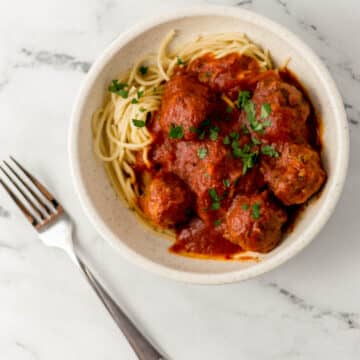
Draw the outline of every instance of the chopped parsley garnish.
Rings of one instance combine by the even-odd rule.
[[[220,201],[221,199],[220,195],[219,197],[218,195],[215,188],[211,188],[208,190],[210,198],[215,201]]]
[[[261,153],[265,155],[277,158],[279,157],[279,154],[272,145],[263,145],[261,149]]]
[[[263,105],[262,103],[261,110],[261,118],[264,119],[268,117],[271,113],[271,108],[270,104],[266,103],[264,103]]]
[[[241,205],[242,209],[245,211],[247,211],[249,207],[247,203],[246,205],[245,203]]]
[[[244,135],[245,133],[245,135],[250,133],[249,130],[245,124],[242,125],[242,131]]]
[[[140,66],[139,71],[142,75],[145,75],[147,73],[148,69],[148,67],[146,66],[142,66],[144,65]]]
[[[197,153],[199,158],[202,159],[203,159],[207,156],[208,152],[207,148],[201,147],[203,148],[199,148]]]
[[[239,138],[239,134],[235,132],[231,132],[229,135],[231,136],[229,137],[237,141]]]
[[[210,198],[212,199],[212,203],[210,208],[213,210],[218,210],[221,206],[221,199],[222,201],[223,197],[219,196],[216,191],[215,188],[211,188],[208,190]]]
[[[248,91],[239,91],[237,102],[237,104],[238,108],[243,109],[245,105],[250,99],[250,92]]]
[[[251,140],[254,145],[260,145],[261,143],[261,141],[255,137],[251,137]]]
[[[208,118],[207,118],[200,123],[198,128],[192,126],[189,128],[190,132],[199,134],[198,135],[198,137],[201,141],[202,140],[205,138],[206,128],[209,124],[210,126],[211,120]],[[210,136],[211,138],[211,133]]]
[[[247,118],[250,124],[250,126],[255,132],[259,132],[262,133],[265,129],[265,128],[270,126],[271,125],[271,121],[269,120],[262,122],[257,121],[256,118],[255,106],[253,102],[249,100],[244,107],[245,113],[246,111]]]
[[[131,101],[132,104],[137,104],[138,102],[139,101],[135,98],[134,97]]]
[[[211,127],[210,130],[210,134],[209,136],[212,141],[216,141],[218,139],[218,135],[220,130],[218,127]]]
[[[214,221],[214,226],[219,226],[222,222],[222,220],[220,219],[218,219]]]
[[[183,60],[179,57],[177,57],[177,64],[180,65],[184,65],[185,64]]]
[[[229,145],[230,144],[230,140],[229,136],[225,136],[223,139],[223,144],[225,145]]]
[[[257,121],[256,116],[255,105],[250,99],[250,92],[246,91],[240,91],[238,96],[237,105],[240,108],[244,110],[247,116],[251,129],[256,132],[263,132],[265,128],[271,125],[270,119],[265,122],[261,122]],[[268,103],[264,103],[261,107],[261,118],[263,119],[268,117],[271,113],[271,108]]]
[[[132,124],[133,122],[134,126],[141,128],[141,127],[145,127],[146,123],[145,121],[136,119],[132,119]]]
[[[147,110],[145,108],[141,107],[140,107],[139,111],[141,112],[145,112]]]
[[[170,138],[177,139],[181,139],[184,135],[184,131],[182,126],[177,126],[173,124],[171,124],[171,127],[168,135]]]
[[[139,100],[143,95],[144,93],[144,91],[139,91],[141,90],[137,91],[137,96]]]
[[[113,80],[112,79],[112,84],[108,87],[108,91],[115,93],[125,99],[128,97],[128,92],[129,94],[128,88],[128,84],[124,83],[119,83],[117,79]]]
[[[255,165],[257,158],[258,154],[257,150],[256,152],[251,152],[251,146],[248,144],[244,145],[244,147],[240,148],[237,139],[232,142],[233,155],[234,157],[239,158],[242,160],[243,165],[243,169],[242,170],[244,176],[247,172],[249,168],[250,169]]]
[[[229,113],[230,113],[234,110],[233,109],[229,104],[226,108],[226,112]]]
[[[206,118],[206,119],[202,121],[199,125],[199,128],[203,128],[209,125],[210,125],[211,121],[209,118]]]
[[[215,211],[219,209],[221,207],[221,203],[218,201],[212,203],[210,208]]]
[[[228,179],[223,179],[223,183],[225,187],[230,187],[230,180]]]
[[[254,203],[252,206],[252,214],[251,212],[253,219],[255,219],[256,220],[260,218],[260,204],[258,203]]]

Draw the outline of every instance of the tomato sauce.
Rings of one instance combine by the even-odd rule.
[[[184,67],[179,67],[165,87],[161,108],[146,124],[154,139],[149,151],[150,170],[139,155],[135,167],[137,177],[143,191],[139,203],[145,213],[156,225],[171,228],[176,231],[176,242],[169,248],[172,253],[200,258],[223,259],[256,260],[253,256],[237,255],[248,250],[267,253],[281,242],[281,234],[290,229],[302,206],[299,199],[307,199],[317,192],[326,179],[319,157],[321,145],[318,120],[308,95],[296,76],[286,69],[261,71],[258,64],[254,59],[236,54],[230,54],[218,60],[207,54]],[[145,174],[152,179],[149,185],[142,183]],[[245,96],[245,106],[240,104],[240,92]],[[284,159],[285,154],[289,154],[289,158]]]

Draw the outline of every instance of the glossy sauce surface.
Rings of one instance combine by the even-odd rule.
[[[309,98],[295,76],[286,70],[273,70],[261,72],[256,61],[248,57],[231,54],[217,60],[211,55],[206,55],[183,67],[179,67],[170,81],[166,84],[161,109],[146,123],[154,139],[149,152],[151,167],[147,168],[139,156],[136,166],[138,181],[143,184],[144,193],[138,200],[145,213],[156,225],[174,229],[178,235],[170,251],[178,254],[203,258],[228,259],[245,250],[268,252],[280,242],[285,228],[290,229],[300,205],[318,191],[325,179],[319,156],[321,145],[319,137],[319,124]],[[253,107],[253,119],[247,108],[238,105],[239,92],[248,91]],[[259,131],[256,127],[266,121],[270,124]],[[264,118],[264,104],[272,109]],[[287,177],[283,177],[283,166],[289,166]],[[144,182],[145,177],[153,178],[149,186]],[[288,189],[297,189],[287,197]],[[303,182],[310,181],[310,187],[306,188]],[[176,189],[176,199],[170,189]],[[163,179],[170,179],[160,187]]]

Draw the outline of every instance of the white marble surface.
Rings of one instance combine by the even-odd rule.
[[[81,248],[117,298],[173,359],[360,359],[360,189],[360,165],[357,155],[360,151],[360,68],[359,23],[360,3],[356,0],[333,1],[321,0],[274,0],[210,1],[238,6],[256,11],[286,26],[309,44],[327,64],[343,95],[350,125],[351,137],[351,161],[346,187],[337,209],[326,227],[311,245],[295,258],[279,268],[254,280],[232,285],[213,287],[184,285],[148,274],[123,260],[95,232],[81,210],[70,179],[67,155],[67,131],[71,107],[80,84],[94,59],[115,36],[132,25],[157,12],[207,2],[203,1],[125,0],[14,0],[0,2],[0,160],[12,153],[16,156],[51,186],[76,221]],[[60,252],[43,246],[4,192],[0,190],[0,360],[64,360],[135,359],[134,354],[100,303],[67,258]]]

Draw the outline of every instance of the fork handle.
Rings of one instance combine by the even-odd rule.
[[[88,281],[101,300],[112,317],[127,339],[139,359],[140,360],[167,360],[164,356],[158,352],[155,348],[136,327],[128,317],[115,302],[103,287],[97,280],[88,267],[77,256],[77,262],[79,263],[80,267]]]

